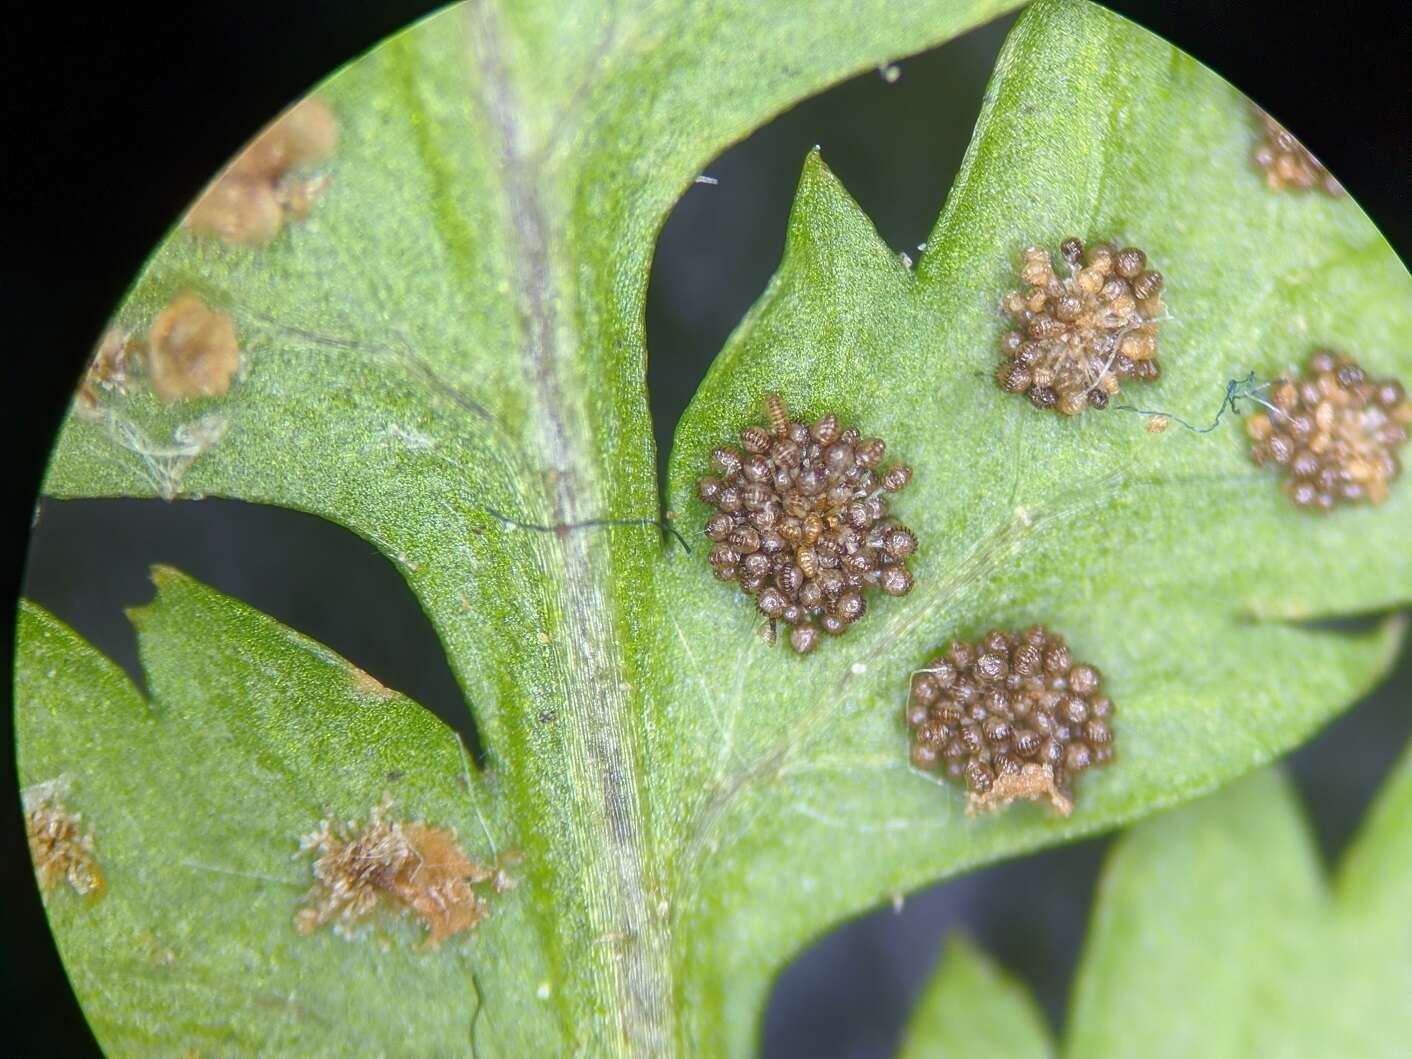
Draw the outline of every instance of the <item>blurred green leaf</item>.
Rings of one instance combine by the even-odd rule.
[[[965,1059],[988,1055],[1003,1056],[1007,1059],[1050,1059],[1052,1053],[1044,1020],[1025,987],[1007,977],[982,950],[960,935],[951,938],[936,972],[916,1006],[898,1059]]]
[[[1263,772],[1212,796],[1139,825],[1119,842],[1103,875],[1074,995],[1063,1053],[1073,1057],[1248,1057],[1401,1056],[1412,1029],[1407,997],[1412,994],[1412,753],[1407,754],[1383,788],[1362,835],[1348,853],[1333,885],[1327,884],[1292,785],[1276,771]],[[964,1004],[975,1020],[995,1023],[969,1054],[1002,1053],[1008,1042],[998,1023],[1020,1000],[996,984],[983,992],[945,963],[942,967],[915,1019],[921,1031]]]
[[[918,474],[895,508],[920,534],[916,589],[806,660],[761,645],[753,607],[648,524],[658,515],[644,377],[643,299],[655,236],[671,204],[712,156],[784,107],[843,75],[943,40],[1008,7],[1006,3],[659,4],[615,12],[548,2],[500,8],[486,1],[448,9],[393,39],[321,87],[341,134],[313,213],[258,250],[178,230],[151,259],[116,321],[140,335],[176,293],[192,290],[235,321],[243,371],[226,397],[162,404],[141,383],[68,420],[45,488],[50,495],[224,495],[311,511],[362,534],[399,567],[434,622],[487,746],[483,811],[522,850],[521,887],[467,949],[477,976],[448,954],[421,965],[443,1021],[427,1039],[469,1041],[470,1022],[516,1047],[609,1054],[746,1054],[773,974],[809,937],[891,895],[988,861],[1112,826],[1215,788],[1300,742],[1386,669],[1401,628],[1335,633],[1293,620],[1383,609],[1412,597],[1407,489],[1382,508],[1311,519],[1288,509],[1274,481],[1248,464],[1239,432],[1147,434],[1139,418],[1113,413],[1060,422],[1000,393],[989,380],[1003,323],[996,308],[1023,246],[1078,234],[1142,244],[1168,277],[1163,379],[1143,396],[1195,418],[1216,405],[1228,377],[1279,372],[1320,342],[1349,349],[1374,372],[1408,374],[1409,276],[1353,202],[1270,194],[1247,162],[1255,135],[1246,101],[1216,76],[1147,33],[1089,4],[1044,0],[1021,20],[1004,51],[958,183],[914,272],[895,258],[816,154],[807,159],[780,272],[722,353],[676,434],[666,504],[693,541],[706,512],[690,493],[711,448],[761,416],[761,395],[779,389],[805,414],[834,410],[882,437]],[[909,771],[900,711],[909,672],[951,637],[1034,621],[1050,623],[1103,672],[1118,706],[1119,763],[1084,779],[1075,816],[1060,822],[1027,805],[994,819],[964,819],[959,794]],[[152,739],[132,747],[128,768],[159,775],[172,753],[198,788],[218,775],[219,758]],[[279,855],[308,824],[308,800],[285,817],[263,803],[233,820]],[[163,637],[172,673],[218,647],[200,621]],[[214,1000],[171,1016],[214,1035],[259,1028]],[[271,906],[255,906],[251,934],[319,960]],[[378,981],[372,948],[336,949],[322,973]],[[325,695],[270,692],[249,709],[323,715]],[[159,821],[136,816],[131,857],[171,854]],[[377,780],[371,772],[324,797],[363,817]],[[385,1003],[348,1002],[349,1028],[383,1040]],[[117,795],[81,807],[101,835],[125,808]],[[332,1035],[300,1050],[342,1050]],[[190,796],[222,805],[218,786]]]

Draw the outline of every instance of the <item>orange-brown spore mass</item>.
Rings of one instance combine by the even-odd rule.
[[[189,212],[184,223],[193,232],[217,235],[232,244],[263,245],[273,240],[289,217],[304,218],[324,185],[321,179],[301,179],[296,172],[318,164],[330,157],[337,143],[337,123],[329,106],[312,96],[290,109],[246,147],[207,190]]]
[[[330,921],[341,936],[352,937],[354,929],[380,906],[415,913],[428,929],[425,945],[434,949],[446,938],[474,928],[490,911],[474,888],[477,884],[496,881],[497,871],[471,861],[457,843],[454,833],[415,822],[405,823],[386,818],[386,805],[374,808],[366,825],[349,824],[346,828],[326,822],[302,841],[300,849],[317,851],[313,867],[315,881],[294,921],[298,930],[307,935]]]
[[[46,896],[64,881],[79,895],[99,897],[105,892],[106,884],[95,855],[93,830],[81,828],[81,815],[69,812],[59,801],[45,797],[26,804],[26,832],[37,881]]]
[[[194,294],[180,294],[159,314],[149,329],[146,357],[146,368],[154,393],[165,402],[185,398],[219,396],[225,394],[240,365],[240,353],[233,322],[230,317],[209,307]]]
[[[1283,468],[1287,474],[1284,490],[1295,508],[1323,513],[1343,504],[1382,503],[1388,498],[1391,484],[1402,473],[1398,452],[1407,441],[1412,419],[1412,405],[1401,382],[1393,378],[1373,379],[1352,358],[1326,349],[1313,353],[1302,376],[1277,380],[1269,392],[1269,409],[1252,414],[1245,423],[1254,462]]]

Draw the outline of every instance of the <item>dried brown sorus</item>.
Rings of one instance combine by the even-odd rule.
[[[1255,163],[1264,174],[1267,186],[1273,190],[1306,190],[1317,189],[1332,197],[1343,196],[1344,190],[1317,158],[1286,129],[1261,109],[1255,106],[1254,111],[1261,135],[1252,157]]]
[[[1001,303],[1015,325],[1001,337],[1002,360],[995,375],[998,386],[1008,393],[1025,393],[1035,407],[1073,416],[1089,408],[1105,409],[1123,381],[1151,382],[1159,377],[1157,320],[1163,313],[1161,272],[1149,269],[1146,255],[1141,249],[1101,242],[1085,247],[1080,238],[1068,238],[1061,245],[1065,274],[1056,274],[1049,250],[1033,245],[1022,252],[1021,287],[1007,293]]]
[[[186,398],[220,396],[226,392],[240,365],[240,351],[233,322],[229,316],[208,306],[194,294],[184,293],[174,298],[155,318],[149,330],[145,358],[145,366],[153,390],[164,402]]]
[[[315,881],[295,919],[297,929],[307,935],[330,921],[339,935],[352,937],[356,928],[380,907],[417,914],[429,930],[425,946],[435,948],[443,939],[475,927],[490,911],[474,885],[490,882],[500,889],[497,869],[479,865],[467,858],[454,833],[418,822],[402,822],[389,818],[390,805],[385,802],[373,809],[365,825],[350,822],[345,826],[327,821],[301,841],[301,850],[315,852],[313,867]]]
[[[912,736],[911,760],[914,767],[939,772],[968,789],[968,812],[999,810],[1016,799],[1047,800],[1063,816],[1072,811],[1073,780],[1088,769],[1106,764],[1114,758],[1113,702],[1103,693],[1098,669],[1073,660],[1064,638],[1036,625],[1016,634],[993,630],[977,643],[956,640],[913,676],[905,717]]]
[[[1402,473],[1397,451],[1407,442],[1412,406],[1402,384],[1395,379],[1372,379],[1350,356],[1321,349],[1312,354],[1302,376],[1277,380],[1269,390],[1269,407],[1249,416],[1245,423],[1254,462],[1281,468],[1286,472],[1285,491],[1292,504],[1303,511],[1326,512],[1341,504],[1382,503],[1388,498],[1391,483]]]
[[[48,895],[60,882],[66,882],[77,894],[98,897],[104,893],[106,884],[96,859],[93,829],[83,829],[81,815],[71,812],[51,793],[25,796],[26,831],[37,880],[43,892]]]
[[[331,109],[313,96],[298,103],[267,128],[237,156],[188,212],[184,225],[194,232],[218,235],[229,243],[259,245],[272,241],[289,217],[302,218],[307,214],[324,183],[319,179],[301,179],[296,172],[324,161],[332,153],[337,139],[337,126]]]
[[[866,615],[868,590],[878,588],[888,595],[905,596],[914,583],[906,562],[917,548],[916,534],[890,516],[888,496],[906,487],[913,473],[904,463],[881,468],[887,446],[879,437],[864,437],[856,427],[845,427],[830,413],[811,423],[792,419],[783,400],[773,393],[765,398],[769,424],[748,426],[740,432],[741,448],[721,447],[712,452],[713,473],[697,482],[698,497],[715,509],[704,530],[715,543],[708,558],[717,579],[738,583],[768,622],[766,640],[772,643],[776,621],[790,626],[789,643],[802,655],[815,649],[824,631],[838,636]]]

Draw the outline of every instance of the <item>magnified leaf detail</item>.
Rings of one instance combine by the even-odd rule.
[[[1313,520],[1290,507],[1238,428],[1154,433],[1116,401],[1074,417],[1046,414],[994,384],[1024,249],[1078,239],[1141,247],[1162,270],[1161,375],[1137,387],[1144,405],[1203,419],[1232,378],[1280,376],[1319,346],[1348,351],[1374,376],[1412,378],[1412,280],[1351,198],[1272,193],[1250,158],[1261,131],[1240,93],[1161,40],[1089,3],[1042,0],[1020,17],[1001,55],[959,177],[915,268],[898,260],[816,151],[805,157],[780,270],[726,344],[676,430],[664,497],[658,493],[645,381],[644,299],[655,240],[670,207],[714,156],[786,107],[841,78],[949,39],[1013,5],[997,1],[595,4],[469,0],[407,29],[318,87],[319,150],[261,162],[280,215],[247,239],[198,223],[177,226],[138,277],[64,427],[43,489],[48,497],[230,497],[311,512],[360,534],[398,568],[432,620],[486,747],[481,768],[426,711],[289,629],[170,570],[158,571],[156,600],[135,612],[148,686],[145,695],[52,616],[25,607],[17,679],[22,784],[64,783],[63,804],[89,828],[107,892],[95,902],[56,886],[46,907],[86,1012],[109,1051],[442,1054],[749,1054],[772,977],[796,950],[843,918],[967,868],[1113,827],[1217,789],[1300,743],[1385,673],[1402,637],[1395,621],[1343,632],[1309,620],[1390,610],[1412,598],[1412,489]],[[868,620],[806,657],[765,646],[755,600],[713,579],[696,488],[713,449],[737,442],[774,392],[798,419],[864,424],[916,472],[905,493],[912,591],[868,598]],[[1086,775],[1073,814],[1060,820],[1033,803],[970,819],[962,790],[911,768],[905,710],[912,674],[948,642],[1038,624],[1060,630],[1117,703],[1114,763]],[[354,835],[385,804],[387,820],[452,832],[464,858],[438,862],[485,900],[485,914],[454,933],[383,897],[349,935],[295,926],[315,879],[305,835]],[[201,306],[203,327],[155,334],[197,376],[150,374],[152,330],[172,305]],[[383,879],[386,892],[413,886],[407,860]]]

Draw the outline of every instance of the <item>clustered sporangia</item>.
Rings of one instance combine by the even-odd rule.
[[[1332,197],[1343,196],[1344,190],[1317,158],[1286,129],[1257,106],[1255,113],[1263,134],[1253,153],[1253,160],[1264,173],[1267,186],[1273,190],[1295,189],[1302,190],[1318,189]]]
[[[1002,361],[996,375],[997,384],[1008,393],[1026,393],[1033,406],[1073,416],[1089,408],[1105,409],[1123,380],[1149,382],[1159,378],[1157,319],[1163,314],[1161,273],[1147,268],[1147,254],[1135,247],[1118,248],[1102,241],[1086,248],[1080,238],[1067,238],[1060,246],[1067,274],[1061,277],[1055,272],[1049,251],[1034,245],[1024,250],[1021,273],[1024,286],[1008,293],[1002,303],[1017,325],[1001,338]]]
[[[1245,421],[1255,463],[1285,468],[1285,492],[1296,508],[1324,513],[1341,504],[1381,503],[1388,498],[1390,484],[1402,472],[1397,452],[1407,441],[1412,407],[1402,384],[1394,379],[1371,379],[1351,357],[1327,350],[1313,352],[1301,377],[1278,379],[1269,392],[1269,408],[1252,415]]]
[[[969,793],[967,812],[999,810],[1017,799],[1048,799],[1059,814],[1068,815],[1072,808],[1072,783],[1080,773],[1113,760],[1112,701],[1102,693],[1100,672],[1092,666],[1075,662],[1064,639],[1039,625],[1014,635],[994,629],[976,644],[957,640],[913,677],[905,716],[912,733],[911,761],[917,768],[942,771],[949,779],[964,782]]]
[[[713,474],[698,480],[698,497],[717,510],[706,523],[706,533],[715,543],[708,559],[718,580],[738,582],[742,590],[756,599],[758,610],[768,620],[767,639],[772,643],[777,620],[791,626],[790,644],[803,655],[817,647],[821,630],[840,635],[867,613],[866,590],[875,587],[892,596],[906,595],[914,581],[905,563],[918,547],[915,533],[888,515],[888,496],[907,486],[913,471],[904,463],[881,469],[886,447],[882,440],[842,426],[835,414],[824,415],[811,425],[791,418],[782,399],[772,393],[766,397],[770,426],[749,426],[740,432],[741,450],[726,446],[712,451]]]
[[[495,893],[513,885],[499,868],[481,866],[467,858],[452,832],[417,823],[388,819],[389,803],[374,807],[366,824],[322,821],[318,829],[301,839],[300,850],[317,852],[313,865],[315,881],[295,919],[296,928],[306,936],[332,920],[336,934],[352,939],[359,924],[382,906],[416,914],[428,928],[425,946],[435,948],[446,938],[474,927],[490,913],[488,905],[473,887],[488,882]]]
[[[331,156],[337,140],[337,126],[331,109],[318,98],[308,98],[290,109],[242,151],[189,211],[184,224],[194,232],[218,235],[229,243],[261,245],[271,242],[289,218],[301,219],[307,215],[325,182],[320,179],[301,179],[294,172],[317,164]]]
[[[47,895],[63,880],[79,895],[101,896],[105,890],[105,881],[96,859],[93,829],[82,829],[81,815],[69,812],[55,797],[43,795],[36,797],[25,796],[26,831],[37,880],[43,892]]]

